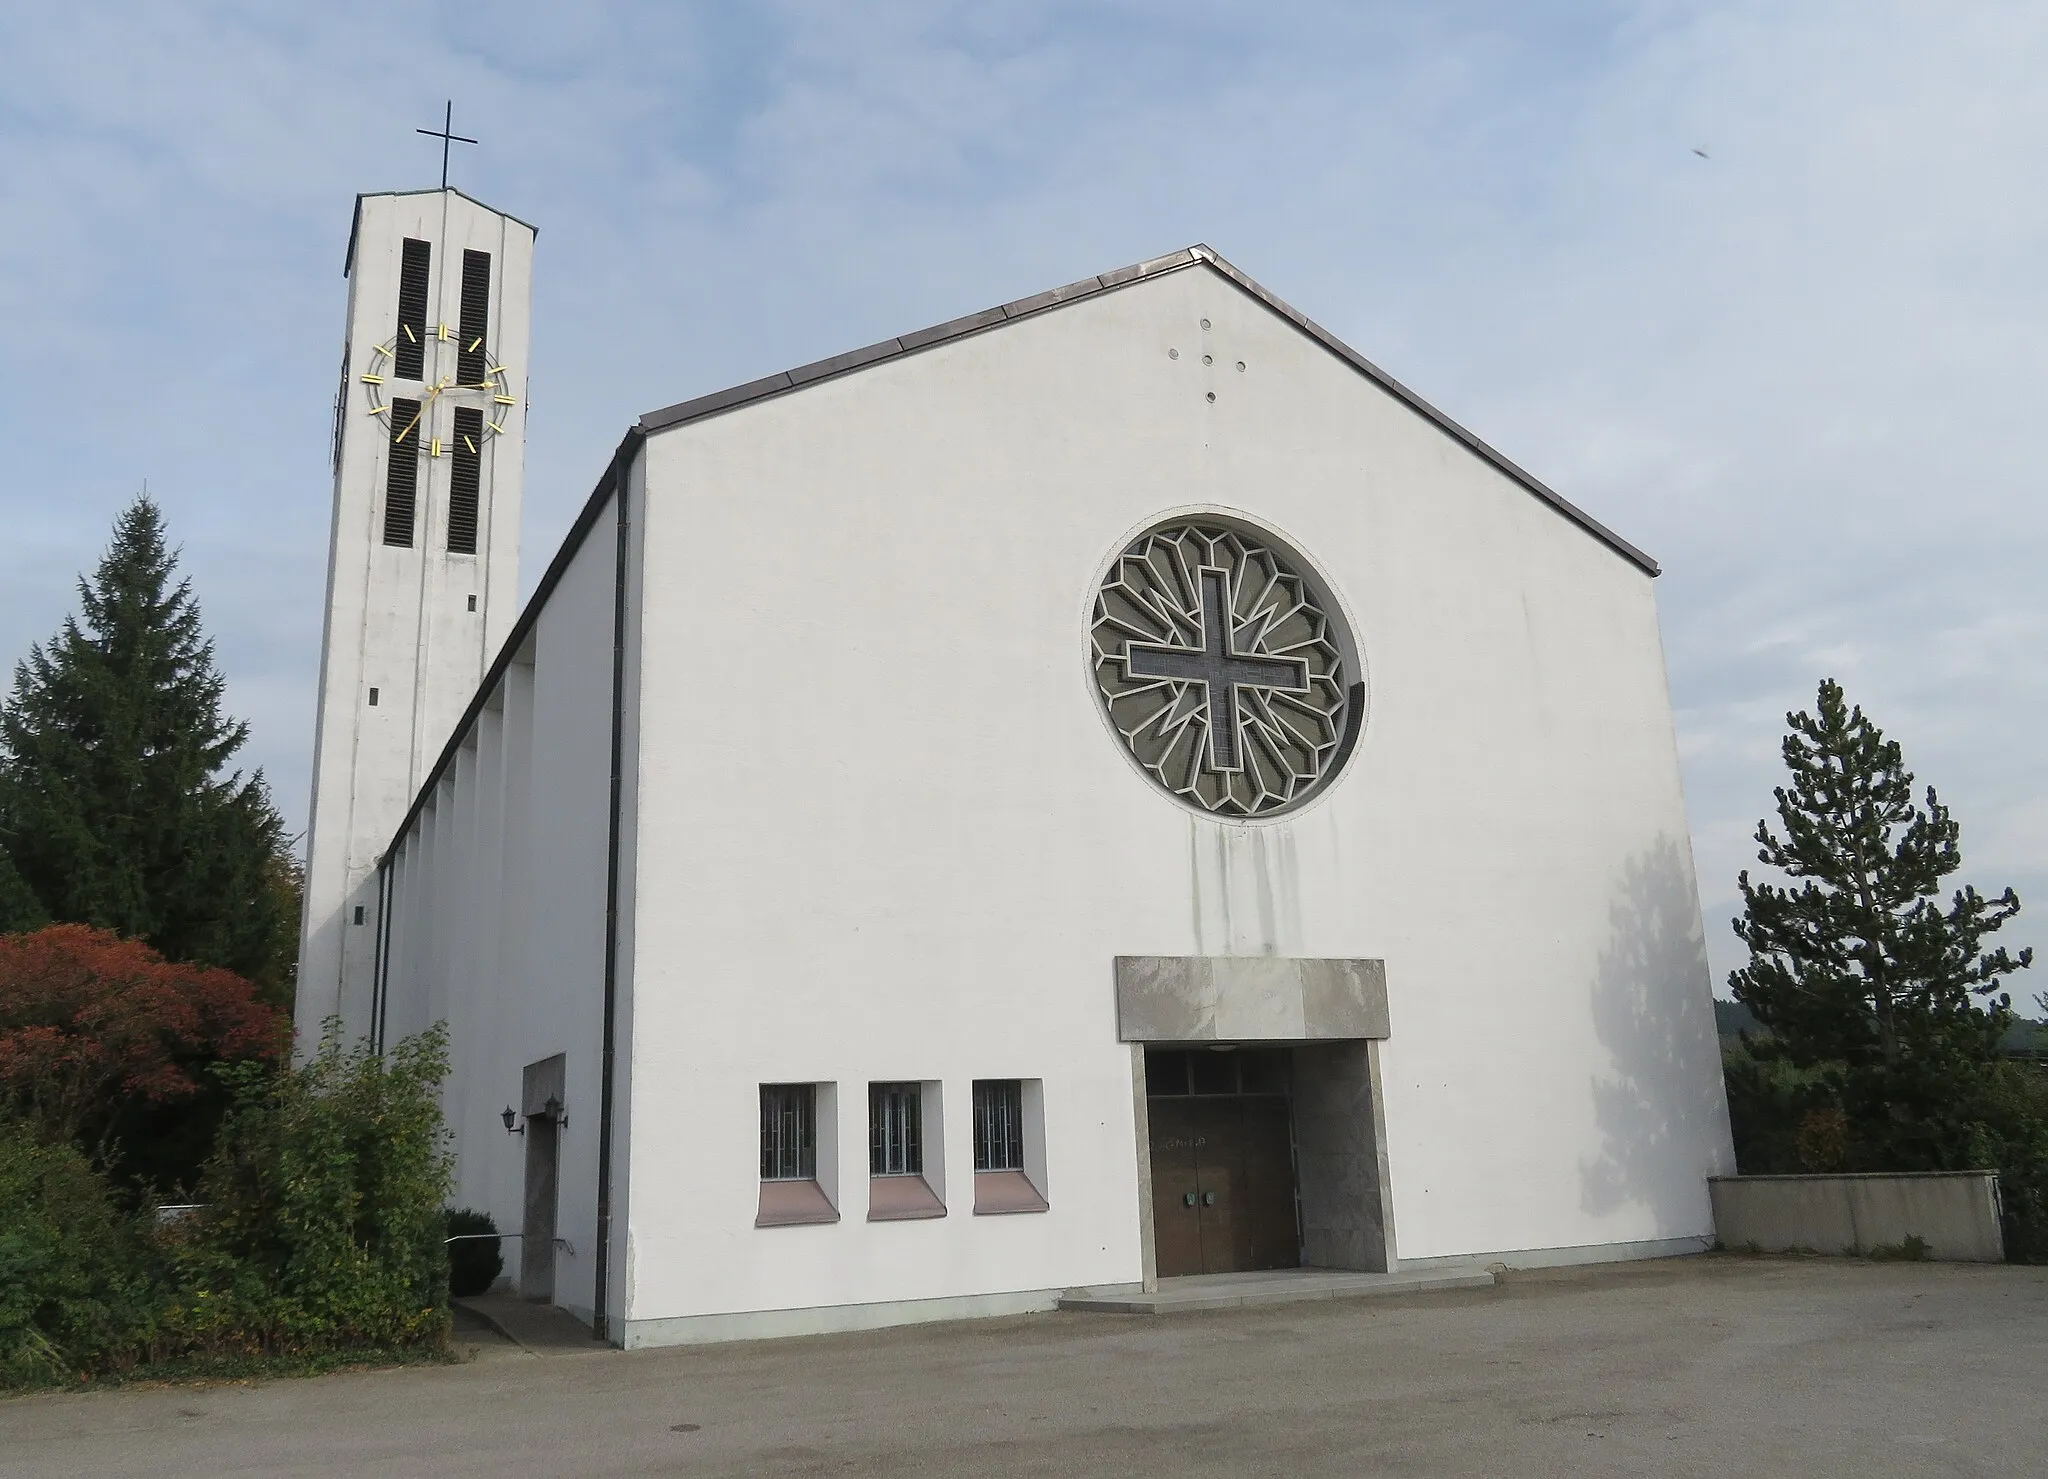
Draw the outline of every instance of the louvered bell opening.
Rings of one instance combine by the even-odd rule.
[[[487,349],[491,256],[485,252],[465,250],[463,254],[460,335],[457,378],[463,385],[478,385],[482,383],[489,368]]]
[[[459,406],[454,413],[448,544],[449,553],[471,555],[476,554],[479,519],[481,458],[483,435],[481,410]]]
[[[398,304],[398,326],[394,351],[394,374],[398,379],[423,380],[428,307],[431,246],[425,241],[407,238],[403,241]]]
[[[398,398],[392,402],[389,417],[391,432],[387,471],[383,540],[387,546],[411,547],[415,540],[418,476],[418,453],[420,430],[420,402]]]

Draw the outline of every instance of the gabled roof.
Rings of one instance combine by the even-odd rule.
[[[367,198],[381,198],[418,195],[454,195],[525,227],[537,237],[538,227],[499,210],[453,187],[409,191],[359,192],[356,197],[344,265],[344,278],[352,272],[354,249],[358,238],[363,200]]]
[[[1197,245],[741,385],[649,412],[640,418],[636,430],[644,436],[857,371],[869,366],[989,330],[1096,295],[1190,267],[1204,266],[1297,327],[1398,400],[1653,577],[1661,573],[1657,561],[1590,516],[1369,361],[1338,338],[1229,263],[1207,245]]]

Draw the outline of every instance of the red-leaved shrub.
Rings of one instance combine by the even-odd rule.
[[[290,1045],[289,1020],[259,1000],[253,984],[223,969],[171,963],[141,942],[79,924],[57,924],[29,933],[0,936],[0,1110],[27,1120],[44,1141],[76,1141],[118,1120],[122,1105],[168,1105],[195,1098],[212,1087],[205,1065],[221,1061],[278,1061]]]

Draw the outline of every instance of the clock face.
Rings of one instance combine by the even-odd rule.
[[[456,327],[442,323],[429,329],[423,349],[423,379],[416,381],[395,376],[397,337],[373,347],[359,380],[365,388],[368,414],[392,425],[392,446],[411,446],[419,456],[437,457],[453,454],[458,436],[474,454],[483,443],[504,432],[507,417],[517,405],[509,370],[479,339],[465,346]],[[479,411],[480,428],[472,432],[458,430],[454,412],[465,407]],[[471,360],[473,380],[460,380],[463,359]],[[414,408],[394,405],[406,401]]]

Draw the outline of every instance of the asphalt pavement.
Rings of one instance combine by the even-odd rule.
[[[229,1385],[138,1388],[0,1399],[0,1476],[244,1475],[722,1475],[1555,1476],[2048,1475],[2048,1268],[1714,1257],[1512,1275],[1492,1289],[1166,1316],[1065,1313],[837,1336],[660,1351],[533,1354],[470,1321],[466,1363]]]

